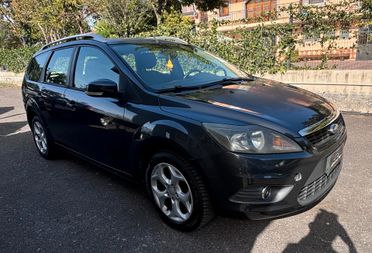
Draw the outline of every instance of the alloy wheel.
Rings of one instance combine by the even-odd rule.
[[[166,163],[159,163],[153,168],[151,175],[151,187],[153,195],[158,206],[165,215],[172,220],[179,223],[187,221],[190,217],[192,213],[193,209],[193,199],[191,189],[186,179],[182,173],[174,166],[170,164]]]
[[[43,127],[39,121],[35,121],[33,125],[33,133],[36,145],[39,150],[42,154],[46,154],[48,150],[48,147],[46,135],[45,131]]]

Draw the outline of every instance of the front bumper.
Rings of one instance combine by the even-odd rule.
[[[283,217],[292,215],[303,212],[310,209],[316,205],[325,198],[334,186],[336,182],[342,166],[342,162],[328,175],[330,176],[323,175],[318,179],[310,184],[306,184],[301,188],[301,184],[296,185],[283,200],[276,203],[263,204],[259,204],[239,203],[240,205],[239,210],[244,213],[250,219],[256,220],[274,218]],[[312,186],[316,185],[323,178],[327,178],[327,182],[324,183],[321,188],[317,189],[313,191],[310,189],[309,200],[305,201],[300,199],[301,193],[304,192],[304,189],[313,188]],[[229,201],[234,201],[231,197]]]
[[[212,196],[220,210],[232,213],[238,213],[243,214],[250,219],[267,219],[288,216],[305,211],[313,207],[326,197],[335,184],[342,168],[342,157],[333,165],[331,170],[327,170],[330,156],[333,156],[336,152],[342,154],[343,148],[346,141],[346,131],[343,136],[335,143],[322,151],[305,151],[298,153],[287,154],[257,155],[236,154],[230,153],[213,157],[214,172],[207,172],[207,175],[215,175],[207,180],[220,187],[212,187]],[[267,188],[271,189],[269,197],[263,199],[263,189]]]

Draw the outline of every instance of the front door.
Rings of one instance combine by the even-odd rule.
[[[126,165],[128,160],[128,149],[131,138],[123,124],[123,120],[125,109],[125,103],[118,98],[88,96],[85,92],[89,83],[96,80],[103,79],[109,79],[119,84],[121,78],[115,66],[108,56],[98,48],[90,46],[81,46],[79,50],[76,61],[75,68],[75,72],[72,83],[72,87],[68,88],[65,93],[65,98],[70,106],[70,110],[68,118],[69,125],[65,130],[64,137],[64,145],[87,157],[116,169],[124,170],[129,169]]]

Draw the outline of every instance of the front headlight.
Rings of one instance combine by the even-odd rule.
[[[299,152],[303,150],[296,142],[285,136],[273,130],[254,125],[244,126],[238,126],[209,123],[203,123],[204,127],[211,136],[219,143],[231,151],[247,153],[284,153]]]

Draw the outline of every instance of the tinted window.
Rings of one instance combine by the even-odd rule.
[[[70,61],[72,57],[74,49],[72,48],[67,48],[69,49],[65,49],[59,50],[54,52],[48,65],[46,73],[46,82],[51,83],[66,85],[68,72]]]
[[[108,79],[113,81],[118,84],[119,80],[119,74],[115,70],[115,66],[109,58],[100,50],[96,48],[90,47],[82,47],[79,52],[79,54],[76,65],[75,74],[75,78],[74,83],[76,88],[82,89],[86,89],[87,85],[93,81],[101,79]]]
[[[48,55],[47,53],[43,53],[33,58],[30,63],[27,74],[28,79],[34,81],[39,81],[42,70],[46,61],[48,57]]]

